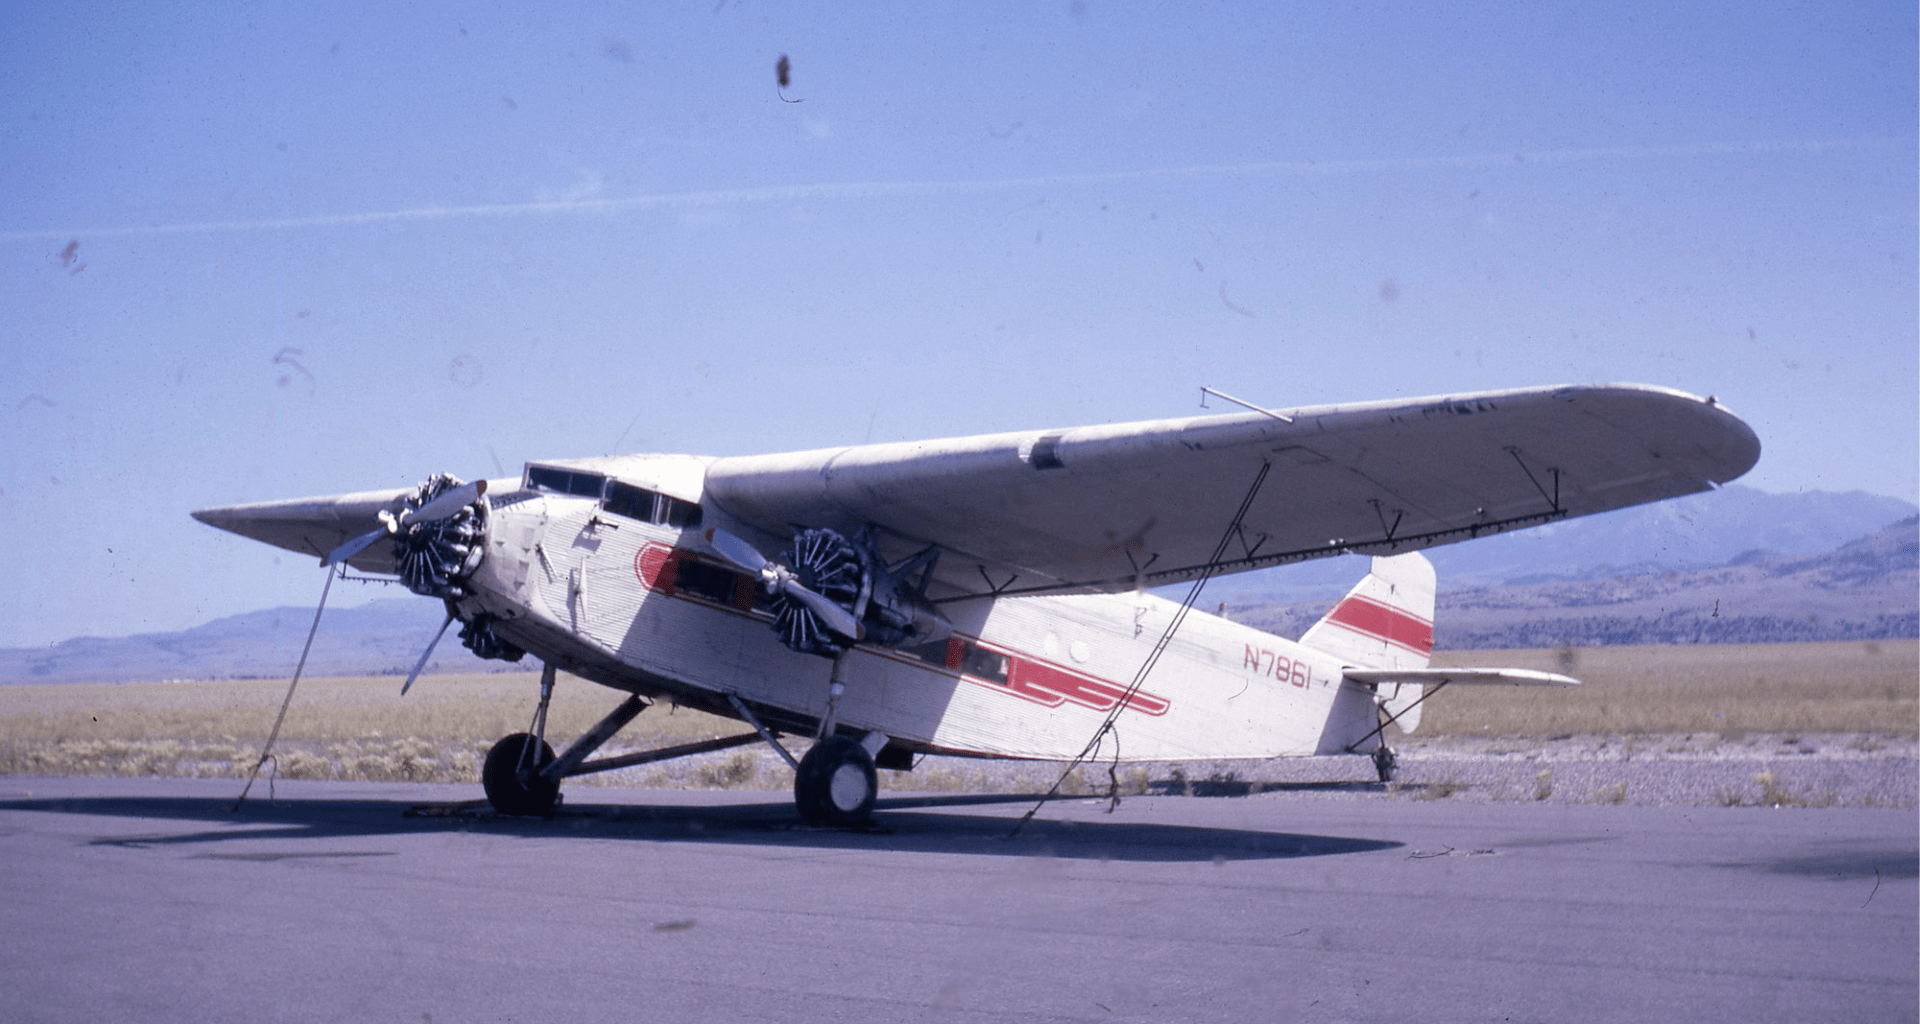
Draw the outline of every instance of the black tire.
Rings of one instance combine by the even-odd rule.
[[[801,760],[795,779],[795,801],[801,816],[812,825],[855,826],[868,823],[877,795],[877,775],[872,758],[859,743],[848,737],[834,735],[815,745]]]
[[[558,803],[559,783],[531,774],[555,759],[551,746],[539,740],[538,756],[524,780],[520,772],[522,757],[528,744],[535,741],[531,734],[519,733],[502,738],[489,751],[482,772],[483,787],[489,801],[498,812],[509,815],[551,817]]]

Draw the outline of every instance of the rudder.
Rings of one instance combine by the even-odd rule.
[[[1342,659],[1350,667],[1373,669],[1424,669],[1429,665],[1433,648],[1433,616],[1435,604],[1436,574],[1430,562],[1418,552],[1372,559],[1370,573],[1303,636],[1300,643]],[[1410,732],[1418,725],[1422,685],[1385,683],[1377,691],[1380,701],[1403,731]]]

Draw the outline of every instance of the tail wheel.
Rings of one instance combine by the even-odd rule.
[[[559,782],[542,778],[536,773],[556,757],[549,745],[527,733],[518,733],[503,738],[490,749],[483,768],[482,781],[487,798],[498,812],[509,815],[550,817],[559,802]],[[538,743],[537,756],[527,757],[529,744]]]
[[[1393,751],[1383,744],[1372,755],[1378,778],[1381,783],[1387,783],[1392,781],[1397,767],[1397,758]]]
[[[868,822],[877,796],[877,775],[873,759],[859,743],[848,737],[832,736],[818,743],[802,758],[795,779],[796,804],[803,818],[815,825],[854,826]]]

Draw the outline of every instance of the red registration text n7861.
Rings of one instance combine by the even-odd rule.
[[[1252,669],[1256,675],[1269,676],[1279,681],[1303,688],[1311,686],[1311,667],[1305,660],[1293,660],[1269,650],[1246,645],[1244,667]]]

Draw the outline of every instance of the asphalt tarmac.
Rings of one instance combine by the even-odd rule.
[[[284,782],[232,814],[233,780],[0,778],[0,859],[8,878],[0,936],[0,1019],[30,1021],[1179,1021],[1912,1021],[1920,1016],[1920,823],[1912,810],[1583,806],[1318,799],[1295,791],[1234,798],[1156,797],[1050,803],[1015,839],[1006,836],[1031,799],[887,796],[869,831],[812,830],[798,825],[786,794],[574,789],[554,820],[500,819],[473,805],[479,787]]]

